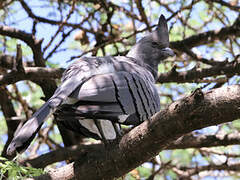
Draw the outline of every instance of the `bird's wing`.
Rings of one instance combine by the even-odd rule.
[[[132,73],[124,71],[119,71],[119,72],[97,75],[88,80],[79,88],[78,88],[70,95],[68,103],[61,106],[56,112],[57,120],[63,121],[62,123],[68,128],[76,132],[81,133],[86,136],[101,139],[97,130],[97,128],[92,119],[97,119],[110,120],[114,123],[118,123],[130,125],[137,125],[149,118],[159,110],[159,98],[154,84],[148,81],[144,78],[144,74],[139,74],[138,72]],[[104,129],[108,125],[108,131],[112,131],[114,133],[112,124],[108,123],[108,124],[102,124],[103,133]],[[109,135],[108,134],[104,136],[107,140]],[[117,134],[109,136],[114,138]],[[88,124],[91,123],[91,126]]]
[[[68,67],[64,73],[62,78],[62,82],[60,86],[57,89],[54,94],[49,100],[50,105],[54,108],[65,102],[66,98],[77,88],[81,87],[82,84],[89,79],[94,76],[100,74],[112,73],[115,72],[115,71],[111,57],[107,57],[101,58],[93,57],[95,58],[83,58],[78,61],[75,62]]]

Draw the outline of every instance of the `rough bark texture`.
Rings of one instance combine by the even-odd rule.
[[[68,165],[50,172],[34,179],[62,179],[64,176],[64,179],[110,179],[121,176],[158,154],[163,149],[167,147],[169,143],[175,140],[181,136],[194,130],[209,126],[231,121],[240,117],[240,85],[232,85],[208,91],[204,93],[199,89],[198,89],[189,96],[173,103],[163,110],[158,113],[150,120],[146,121],[129,132],[121,139],[120,143],[112,146],[112,148],[105,151],[93,152],[87,153],[78,160]]]
[[[44,168],[48,165],[66,160],[72,160],[77,159],[82,156],[91,151],[100,151],[104,149],[104,146],[101,144],[93,144],[89,145],[76,145],[69,147],[61,148],[41,155],[30,159],[23,160],[19,163],[26,165],[26,164],[36,168]],[[190,133],[188,134],[183,136],[179,138],[175,141],[170,143],[165,149],[169,149],[167,150],[174,149],[198,148],[211,147],[222,146],[235,145],[240,144],[240,136],[238,133],[234,133],[218,135],[198,135],[194,133]]]

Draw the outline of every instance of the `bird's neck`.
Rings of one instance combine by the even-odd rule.
[[[145,53],[141,53],[136,46],[136,44],[128,53],[126,56],[131,58],[135,59],[135,63],[139,64],[140,65],[145,66],[146,69],[151,72],[155,79],[156,81],[157,77],[158,67],[157,59],[156,61],[150,57]]]

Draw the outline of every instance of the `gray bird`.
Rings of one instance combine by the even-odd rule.
[[[54,113],[55,119],[61,123],[67,128],[84,136],[102,140],[103,142],[113,140],[117,138],[120,132],[120,124],[135,126],[148,119],[153,115],[160,110],[160,105],[158,93],[155,84],[157,77],[157,71],[158,65],[161,61],[170,56],[174,56],[174,52],[169,47],[169,37],[166,19],[161,15],[156,30],[144,37],[134,45],[126,56],[118,56],[114,57],[110,56],[102,57],[84,57],[70,65],[63,74],[61,85],[57,89],[52,97],[25,123],[21,129],[16,132],[14,137],[8,148],[7,153],[10,155],[16,152],[23,152],[29,145],[44,122],[50,115]]]

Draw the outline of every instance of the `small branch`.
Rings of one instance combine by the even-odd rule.
[[[194,35],[187,38],[183,40],[179,41],[175,41],[170,43],[170,47],[177,50],[181,52],[185,50],[183,49],[185,47],[189,49],[190,49],[194,47],[199,46],[204,44],[208,44],[218,40],[222,41],[225,40],[231,36],[239,37],[240,35],[240,18],[238,17],[232,26],[226,27],[224,27],[217,31],[215,30],[205,32]]]
[[[236,62],[232,62],[228,63],[223,66],[214,66],[210,68],[200,69],[194,69],[184,72],[178,72],[176,71],[176,67],[174,68],[170,71],[169,72],[160,74],[157,81],[158,83],[175,82],[181,83],[190,82],[197,82],[201,81],[202,78],[213,76],[221,75],[225,75],[230,76],[240,74],[240,63]]]
[[[239,12],[240,8],[240,6],[236,5],[235,6],[230,4],[231,3],[228,3],[222,0],[207,0],[208,3],[212,3],[213,2],[221,4],[223,6],[225,6],[232,10],[237,11]]]
[[[17,50],[16,59],[15,63],[16,61],[16,68],[14,65],[13,69],[17,70],[16,71],[24,73],[24,69],[22,59],[22,52],[21,45],[19,44],[17,44],[17,49],[16,47]]]
[[[13,84],[12,86],[15,94],[15,98],[21,105],[26,116],[26,119],[29,119],[31,117],[32,113],[30,110],[30,109],[25,99],[22,98],[21,93],[20,93],[16,84]]]
[[[82,25],[81,27],[82,22],[78,24],[76,23],[77,24],[66,22],[63,23],[62,21],[51,20],[46,18],[40,17],[35,15],[29,7],[25,1],[21,0],[20,1],[20,2],[22,6],[29,16],[30,17],[40,22],[47,23],[53,25],[59,25],[64,24],[64,26],[68,26],[73,28],[80,29],[84,30],[84,31],[93,33],[95,32],[92,32],[92,31],[82,27]]]
[[[47,59],[51,57],[56,51],[59,47],[66,39],[75,29],[73,29],[69,30],[67,33],[63,33],[62,36],[61,40],[57,43],[51,52],[50,51],[46,58]]]
[[[227,134],[223,135],[197,135],[193,133],[190,133],[190,134],[183,136],[174,142],[169,145],[166,149],[178,149],[195,148],[210,147],[221,146],[236,145],[240,144],[240,135],[236,133]]]
[[[11,119],[12,117],[16,117],[16,113],[13,106],[11,99],[8,95],[9,92],[8,91],[6,87],[0,86],[0,103],[1,109],[6,120],[7,119]],[[21,121],[7,120],[6,122],[8,130],[8,137],[7,142],[6,142],[2,151],[1,156],[6,157],[10,159],[11,159],[16,155],[10,156],[8,156],[6,152],[7,148],[11,141],[13,137],[14,133],[16,130],[20,122]]]
[[[0,4],[0,9],[3,9],[10,5],[10,4],[14,2],[14,0],[4,0],[6,1],[1,1]]]
[[[68,62],[73,60],[74,59],[79,58],[87,54],[87,53],[94,52],[100,48],[104,47],[105,46],[113,43],[122,42],[124,40],[132,37],[139,33],[143,32],[147,30],[147,28],[144,28],[144,29],[137,31],[136,31],[133,33],[125,37],[115,38],[109,39],[109,40],[105,42],[100,44],[100,45],[94,47],[94,48],[87,51],[85,51],[81,54],[77,56],[73,56],[68,60],[66,61]],[[152,28],[156,26],[154,25],[152,26],[150,27]]]
[[[174,167],[172,168],[174,172],[175,172],[180,175],[181,175],[181,178],[188,178],[189,180],[189,177],[200,173],[200,172],[207,171],[223,170],[230,171],[239,171],[240,169],[240,163],[229,164],[227,163],[223,163],[218,165],[214,164],[199,166],[191,168],[187,167],[182,167],[178,168]]]
[[[137,6],[139,12],[141,16],[141,20],[146,24],[148,30],[151,32],[151,28],[148,22],[147,16],[146,16],[143,5],[142,6],[142,1],[136,0],[135,1],[135,2]]]
[[[221,62],[217,61],[212,60],[214,59],[209,60],[200,56],[196,55],[192,50],[185,47],[182,47],[183,52],[184,52],[188,55],[195,60],[199,62],[203,62],[202,63],[214,66],[223,66],[228,62],[226,61]]]
[[[141,21],[140,17],[133,13],[135,12],[133,11],[130,10],[130,11],[125,8],[125,6],[119,6],[112,1],[111,3],[111,1],[107,3],[109,3],[109,6],[111,6],[119,11],[123,12],[125,14],[133,19],[140,21]]]
[[[69,19],[73,13],[74,11],[76,2],[74,1],[73,0],[72,6],[67,16],[66,17],[62,22],[63,23],[59,25],[58,29],[55,34],[51,37],[51,39],[48,43],[43,49],[43,52],[45,52],[50,46],[60,32],[62,31],[64,23],[66,23]]]

